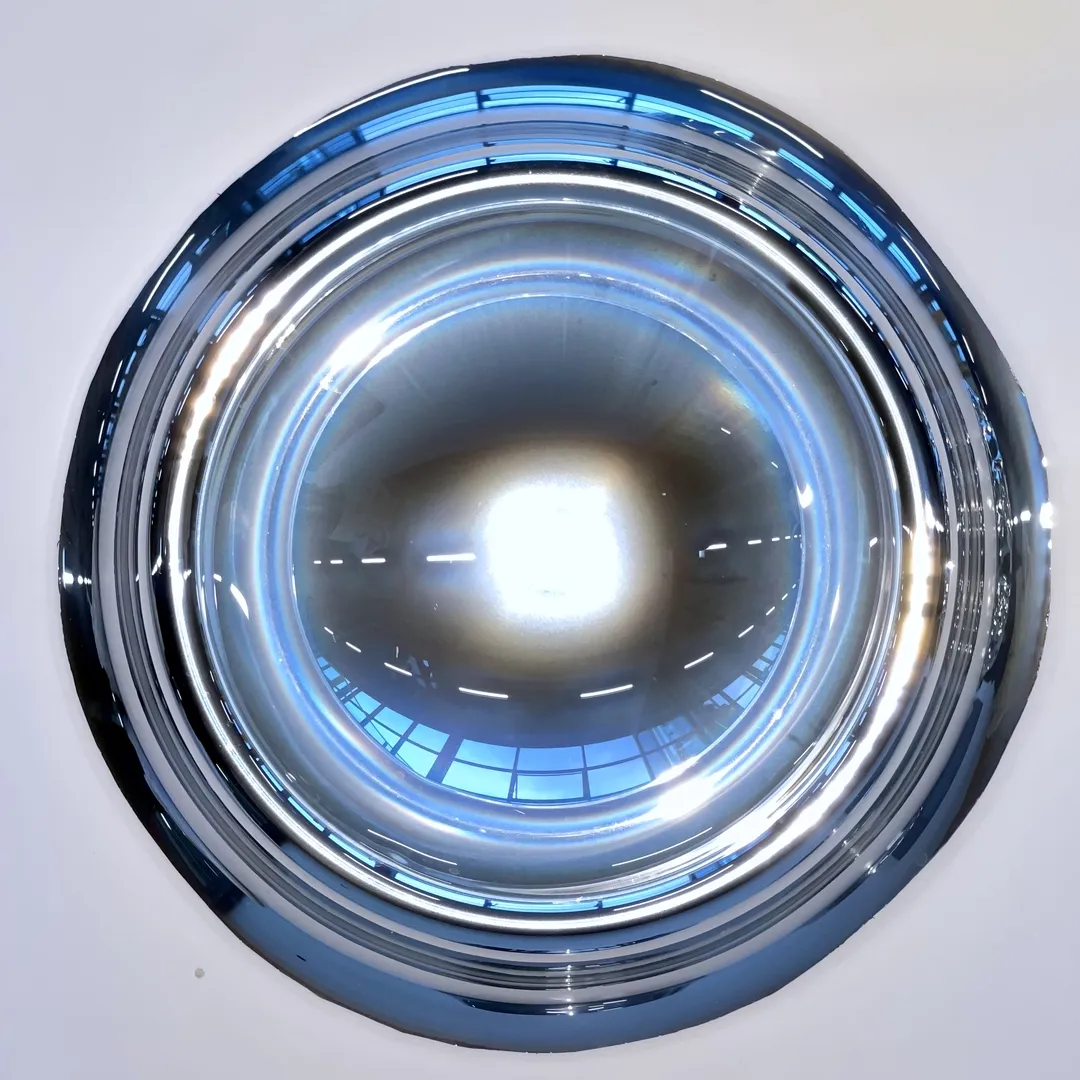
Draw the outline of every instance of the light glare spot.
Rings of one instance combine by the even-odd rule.
[[[611,515],[610,496],[604,485],[540,480],[514,487],[495,498],[488,515],[484,535],[488,570],[502,611],[514,616],[556,621],[572,621],[597,615],[613,607],[623,590],[625,572],[622,546]]]

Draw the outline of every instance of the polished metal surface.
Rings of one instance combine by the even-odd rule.
[[[98,741],[134,809],[177,865],[241,938],[320,993],[410,1031],[478,1046],[559,1051],[645,1037],[709,1018],[767,993],[820,958],[871,916],[926,862],[986,783],[1033,682],[1046,619],[1051,515],[1040,451],[1021,393],[983,323],[899,209],[831,145],[737,91],[653,66],[594,58],[516,62],[436,72],[345,107],[297,135],[223,194],[185,235],[118,328],[89,393],[67,484],[60,554],[62,608],[73,672]]]

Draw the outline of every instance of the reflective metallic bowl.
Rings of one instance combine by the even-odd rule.
[[[899,209],[843,155],[797,123],[728,88],[648,64],[572,57],[436,71],[349,105],[297,134],[225,192],[191,227],[117,329],[88,394],[66,489],[60,555],[63,617],[72,667],[91,726],[120,786],[166,853],[232,929],[273,963],[323,995],[406,1030],[454,1042],[509,1049],[568,1050],[646,1037],[710,1018],[770,992],[837,946],[922,867],[985,785],[1033,684],[1046,619],[1051,517],[1041,454],[1022,395],[983,322]]]

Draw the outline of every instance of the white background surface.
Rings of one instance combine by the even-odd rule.
[[[1074,1029],[1080,998],[1080,841],[1080,710],[1075,703],[1080,635],[1077,570],[1080,547],[1080,421],[1077,417],[1077,195],[1080,77],[1075,51],[1080,18],[1072,0],[863,2],[635,0],[399,0],[390,4],[303,2],[5,2],[0,9],[0,621],[0,1069],[3,1080],[342,1077],[638,1078],[684,1075],[757,1078],[1074,1077],[1080,1074]],[[447,1047],[397,1033],[319,999],[248,951],[183,883],[130,812],[93,744],[70,682],[59,629],[55,560],[61,486],[84,389],[114,326],[188,223],[232,180],[308,121],[380,85],[446,64],[565,52],[606,52],[662,61],[729,82],[790,112],[845,149],[899,201],[961,283],[999,340],[1027,392],[1048,457],[1055,514],[1054,608],[1041,674],[1021,726],[985,796],[951,842],[899,898],[825,961],[769,999],[692,1031],[641,1044],[561,1058],[512,1056]]]

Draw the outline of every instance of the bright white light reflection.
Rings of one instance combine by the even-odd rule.
[[[580,699],[588,699],[615,694],[627,691],[633,689],[633,684],[623,684],[618,686],[603,689],[594,691],[584,692],[580,694]]]
[[[788,129],[780,125],[777,121],[751,109],[743,104],[723,96],[713,91],[702,88],[701,92],[767,124],[791,138],[817,157],[822,160],[823,154],[807,141]]]
[[[1044,529],[1051,529],[1053,526],[1053,507],[1050,502],[1046,502],[1041,505],[1039,512],[1039,525]]]
[[[549,480],[529,482],[511,488],[494,498],[483,530],[488,570],[501,607],[507,614],[549,621],[574,621],[604,613],[619,600],[625,576],[623,549],[611,513],[611,499],[606,486],[568,478],[562,481]]]
[[[705,777],[693,777],[662,793],[656,801],[654,815],[658,819],[664,821],[676,820],[694,813],[711,799],[715,791],[715,784]]]
[[[249,610],[247,601],[235,584],[230,584],[229,588],[232,595],[244,614],[245,618],[249,618]]]
[[[295,138],[332,119],[375,99],[384,97],[409,87],[435,79],[469,71],[468,65],[442,69],[417,77],[396,83],[353,101],[323,116],[293,134]]]
[[[799,506],[804,509],[810,506],[813,501],[813,493],[811,488],[808,483],[805,487],[797,490],[797,495]]]
[[[464,687],[458,687],[459,692],[464,694],[500,700],[507,700],[509,695],[503,693]]]

